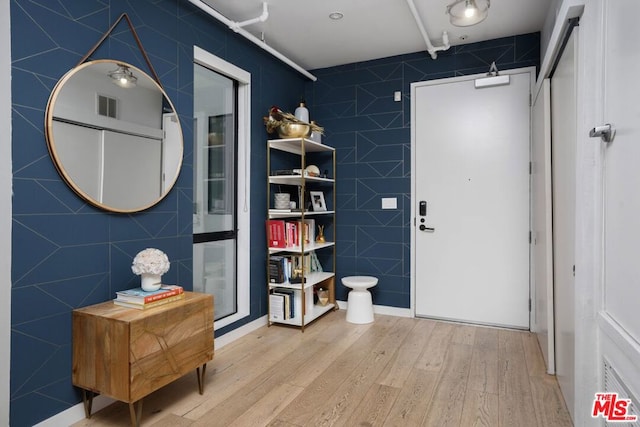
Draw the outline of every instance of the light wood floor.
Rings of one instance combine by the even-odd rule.
[[[555,378],[546,374],[540,350],[534,334],[518,331],[463,325],[427,320],[377,315],[373,324],[355,325],[345,322],[345,310],[331,313],[306,328],[305,332],[280,326],[264,327],[220,349],[207,367],[204,395],[198,395],[196,375],[187,375],[144,399],[142,425],[159,427],[192,426],[421,426],[571,426],[571,421]],[[126,426],[129,422],[128,405],[115,403],[73,426]]]

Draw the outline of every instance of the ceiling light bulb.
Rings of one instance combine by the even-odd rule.
[[[455,0],[446,7],[446,12],[449,16],[452,25],[463,27],[478,24],[487,18],[490,5],[490,0]]]
[[[339,12],[334,12],[329,14],[329,18],[333,20],[339,20],[343,18],[344,17],[343,13]]]
[[[465,14],[465,17],[469,18],[473,17],[476,13],[476,9],[471,2],[467,2],[467,6],[466,6],[464,14]]]
[[[136,87],[137,78],[132,72],[127,65],[122,64],[118,64],[118,69],[108,72],[109,76],[115,84],[121,87],[126,88]]]

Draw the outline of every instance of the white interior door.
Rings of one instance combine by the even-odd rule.
[[[510,85],[474,89],[474,76],[413,84],[414,201],[416,212],[416,223],[414,241],[415,315],[484,324],[529,328],[529,221],[530,101],[531,73],[521,71],[510,75]],[[419,201],[426,201],[426,212],[421,216]],[[421,225],[434,230],[421,230]]]
[[[574,301],[575,228],[576,148],[576,71],[578,32],[577,26],[573,31],[551,79],[552,143],[553,216],[553,258],[554,280],[555,346],[555,365],[557,378],[570,413],[573,417],[575,393],[575,360],[574,356],[575,336]]]
[[[640,188],[640,176],[638,162],[640,158],[640,108],[636,96],[631,95],[630,90],[637,93],[636,75],[640,59],[640,52],[628,40],[628,34],[622,31],[620,25],[633,25],[633,18],[640,10],[637,0],[616,2],[609,0],[606,4],[607,25],[605,74],[607,78],[604,89],[604,120],[613,124],[617,131],[614,141],[606,145],[605,160],[605,308],[606,313],[613,318],[636,343],[640,342],[640,318],[638,314],[640,266],[638,254],[638,243],[640,239],[640,198],[637,193]]]
[[[640,10],[640,3],[636,0],[605,0],[603,4],[603,51],[598,64],[602,66],[603,82],[602,120],[589,125],[595,127],[609,122],[616,131],[613,141],[607,143],[593,139],[588,143],[600,145],[604,154],[604,269],[603,292],[604,300],[599,313],[601,364],[603,358],[610,366],[607,377],[613,370],[619,378],[619,386],[612,381],[604,381],[606,391],[620,392],[620,398],[632,398],[630,415],[640,416],[640,317],[637,304],[640,300],[640,265],[638,253],[638,243],[640,239],[640,197],[638,193],[640,186],[640,105],[637,100],[638,89],[636,73],[640,65],[640,52],[631,33]],[[640,420],[627,425],[640,426]]]
[[[536,333],[545,361],[549,375],[555,373],[554,349],[553,272],[552,218],[551,141],[551,111],[550,80],[545,78],[535,100],[532,111],[532,213],[532,287],[533,313],[531,329]]]

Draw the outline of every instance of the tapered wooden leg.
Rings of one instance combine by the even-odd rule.
[[[132,427],[139,427],[141,420],[142,410],[143,398],[138,401],[129,403],[129,408],[131,423]]]
[[[94,392],[83,389],[82,390],[83,404],[84,406],[85,416],[88,420],[91,417],[92,405],[94,394]]]
[[[196,372],[198,381],[198,384],[199,394],[202,395],[204,390],[204,380],[206,369],[206,363],[202,365],[202,370],[200,370],[200,366],[196,368]]]

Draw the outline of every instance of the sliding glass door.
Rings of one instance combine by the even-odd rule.
[[[237,313],[238,307],[237,276],[237,239],[238,235],[237,208],[238,119],[238,82],[224,75],[198,64],[194,64],[194,133],[195,137],[194,156],[194,197],[193,230],[194,290],[209,293],[214,295],[216,321]]]

